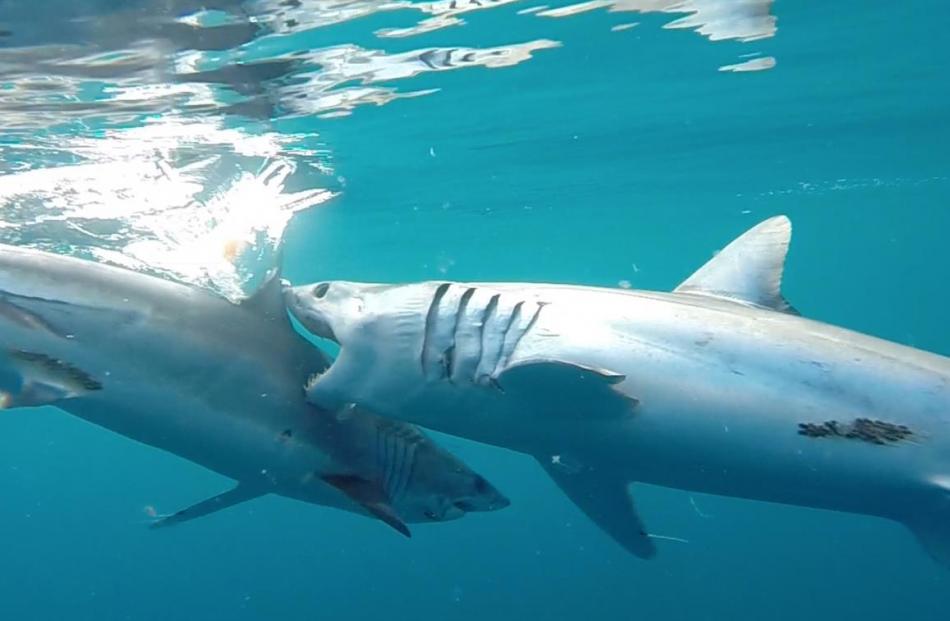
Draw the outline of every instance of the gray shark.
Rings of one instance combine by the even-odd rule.
[[[307,403],[302,388],[307,376],[326,368],[330,361],[293,329],[282,300],[277,271],[256,295],[239,306],[204,290],[93,262],[16,247],[0,246],[0,406],[7,408],[52,405],[142,443],[168,451],[238,481],[235,488],[157,521],[155,527],[184,522],[269,493],[376,517],[408,536],[407,522],[432,522],[459,518],[467,512],[500,509],[509,503],[492,485],[411,425],[383,419],[362,409],[350,408],[331,414]]]
[[[628,493],[629,482],[640,482],[715,494],[878,516],[904,522],[935,559],[950,567],[950,359],[801,317],[781,295],[780,285],[791,234],[789,219],[778,217],[762,222],[729,245],[671,293],[546,284],[428,282],[403,286],[333,282],[286,289],[285,297],[292,313],[314,334],[340,343],[340,354],[328,372],[308,383],[308,399],[328,409],[355,403],[381,415],[534,455],[571,499],[604,530],[634,554],[648,559],[656,549]]]

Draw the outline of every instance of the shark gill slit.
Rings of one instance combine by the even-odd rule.
[[[527,326],[519,337],[517,342],[515,344],[515,349],[518,343],[524,335],[530,331],[536,323],[539,317],[542,310],[546,303],[542,302],[537,302],[537,309],[535,313]]]
[[[398,437],[390,434],[388,440],[390,448],[391,462],[391,466],[386,482],[385,488],[391,502],[395,500],[396,490],[398,487],[405,460],[405,447]]]
[[[391,478],[392,466],[392,460],[390,456],[389,436],[382,431],[378,426],[377,428],[377,460],[383,476],[381,482],[387,494],[389,494],[389,479]]]
[[[416,446],[418,442],[418,435],[411,433],[411,428],[407,429],[389,425],[384,431],[391,437],[393,444],[393,453],[398,455],[400,459],[396,461],[399,468],[394,468],[393,475],[387,487],[391,502],[395,502],[403,496],[409,484],[414,468]]]
[[[420,356],[420,362],[424,375],[426,372],[426,360],[427,354],[432,346],[430,342],[435,331],[438,321],[440,303],[450,286],[450,283],[443,283],[437,287],[427,312],[425,320],[422,350]]]
[[[485,352],[485,326],[492,318],[497,310],[500,294],[495,294],[490,299],[488,303],[482,311],[478,327],[478,336],[476,340],[478,348],[473,369],[473,377],[469,378],[464,378],[473,382],[477,380],[477,372],[478,368],[481,364],[481,360]]]
[[[540,315],[541,311],[545,304],[539,302],[533,315],[524,329],[518,330],[511,343],[510,347],[503,347],[502,358],[499,362],[496,371],[503,368],[507,365],[523,337],[537,322]],[[507,340],[507,332],[506,334],[506,342]]]
[[[391,450],[394,456],[394,465],[392,475],[387,492],[391,501],[395,501],[397,496],[400,485],[406,469],[408,452],[405,442],[398,435],[394,434],[391,439],[393,449]]]
[[[496,378],[498,374],[503,368],[515,346],[507,347],[509,336],[513,327],[520,321],[524,305],[524,301],[518,301],[515,305],[509,319],[502,336],[502,341],[501,348],[498,359],[490,375],[491,378]]]
[[[413,443],[403,438],[404,453],[403,466],[398,482],[398,484],[392,493],[392,500],[395,501],[403,497],[410,484],[414,470],[416,445]]]
[[[490,385],[492,373],[504,350],[504,340],[507,332],[510,327],[513,316],[513,307],[507,307],[501,304],[500,298],[501,294],[497,294],[496,307],[493,311],[491,319],[485,325],[494,320],[495,325],[491,326],[487,338],[483,328],[482,347],[482,356],[476,371],[475,383],[483,384],[487,380]],[[480,375],[478,369],[482,370]],[[500,324],[505,324],[502,328]]]
[[[452,341],[450,345],[443,353],[443,359],[445,362],[445,378],[450,380],[455,364],[456,344],[459,327],[462,323],[470,300],[476,291],[475,288],[468,288],[462,295],[456,314],[454,328],[452,334]]]

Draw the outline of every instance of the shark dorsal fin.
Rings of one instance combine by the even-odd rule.
[[[711,296],[789,313],[798,314],[781,295],[781,284],[785,261],[791,237],[791,222],[786,216],[776,216],[758,224],[733,241],[676,288],[674,292]]]
[[[270,319],[281,317],[287,317],[282,293],[283,285],[281,270],[279,266],[273,268],[265,280],[255,292],[240,302],[240,306],[265,316]]]

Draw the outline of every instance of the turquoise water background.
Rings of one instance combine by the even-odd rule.
[[[945,3],[779,2],[776,36],[752,42],[711,41],[691,30],[663,29],[671,15],[595,12],[548,20],[516,15],[522,3],[466,16],[467,25],[408,39],[377,40],[373,30],[418,21],[396,11],[299,34],[292,45],[312,48],[346,42],[398,52],[420,46],[491,46],[544,37],[563,44],[514,67],[428,73],[410,79],[412,89],[441,89],[428,96],[357,108],[347,118],[274,118],[278,132],[317,133],[330,150],[339,197],[295,217],[286,232],[284,276],[296,283],[330,279],[409,281],[424,279],[549,281],[670,290],[732,238],[770,215],[788,214],[795,228],[785,281],[785,295],[806,316],[950,356],[947,284],[950,280],[950,72],[943,43],[950,9]],[[659,541],[659,557],[647,563],[628,556],[586,520],[527,457],[441,435],[440,440],[502,489],[514,504],[502,511],[414,529],[413,540],[403,540],[373,521],[276,497],[261,499],[177,529],[150,532],[142,506],[175,509],[223,490],[227,481],[181,459],[138,445],[49,408],[7,412],[0,419],[0,559],[0,618],[14,620],[343,619],[683,619],[945,619],[950,612],[950,574],[930,561],[903,527],[877,519],[707,496],[640,485],[633,488],[645,520],[657,533],[689,542]],[[766,72],[730,73],[715,70],[751,51],[776,57],[777,65]],[[635,28],[611,33],[611,25],[639,21]]]

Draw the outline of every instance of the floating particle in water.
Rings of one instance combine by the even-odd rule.
[[[623,289],[631,289],[632,285],[630,281],[625,279],[618,281],[618,286]]]
[[[143,512],[149,517],[154,518],[158,517],[158,513],[156,509],[153,505],[147,505],[143,508]]]

